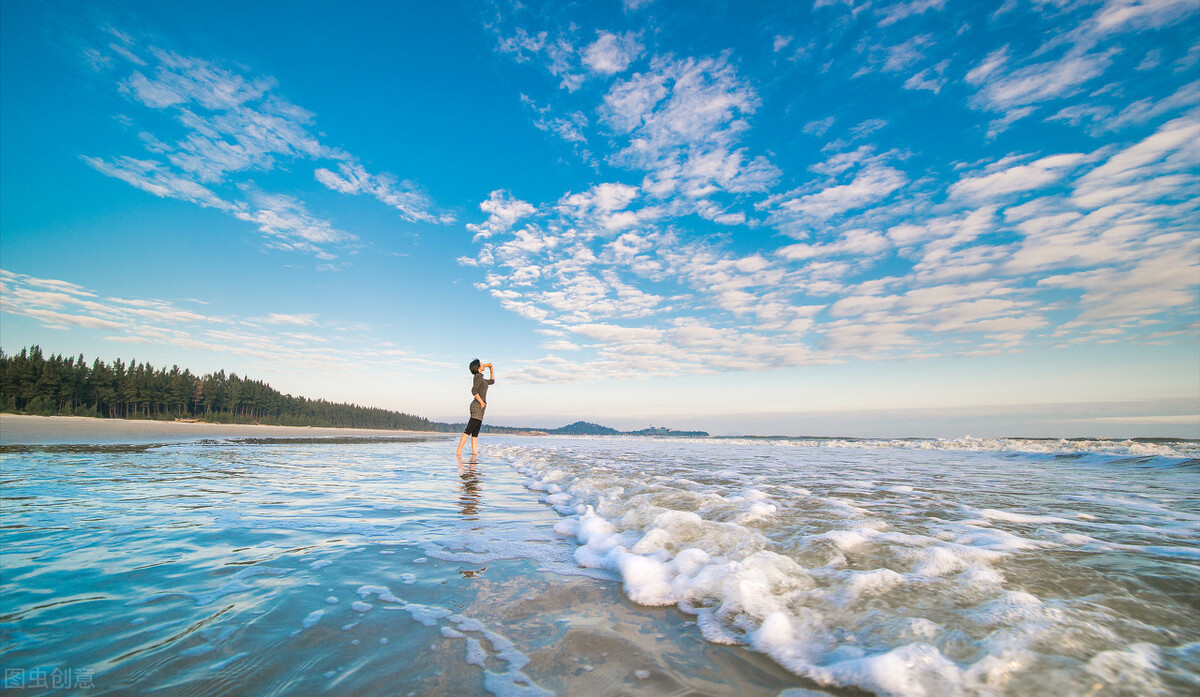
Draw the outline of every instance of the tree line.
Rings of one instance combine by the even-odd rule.
[[[82,354],[74,358],[57,355],[44,356],[40,346],[33,346],[9,357],[0,349],[0,411],[36,415],[68,415],[111,418],[156,419],[160,420],[189,419],[225,423],[256,423],[273,425],[447,431],[456,427],[400,412],[282,394],[265,383],[222,371],[199,376],[173,365],[170,370],[131,360],[127,364],[119,359],[110,364],[96,359],[89,365]]]

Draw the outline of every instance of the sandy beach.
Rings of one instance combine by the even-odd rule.
[[[420,436],[430,438],[451,438],[454,434],[392,430],[255,425],[251,424],[224,424],[55,416],[51,417],[8,414],[0,414],[0,445],[11,445],[133,443],[158,442],[168,441],[177,442],[210,438],[243,438],[260,437],[271,438]]]

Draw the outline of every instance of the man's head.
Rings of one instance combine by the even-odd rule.
[[[469,369],[472,374],[477,374],[480,370],[481,364],[480,360],[476,358],[477,359],[473,359],[469,365]]]

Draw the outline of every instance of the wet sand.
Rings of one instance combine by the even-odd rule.
[[[0,414],[0,444],[7,445],[139,443],[156,442],[177,442],[213,438],[297,438],[320,437],[396,437],[452,438],[455,434],[395,430],[277,426],[246,424],[225,424],[56,416],[50,417],[7,414]]]

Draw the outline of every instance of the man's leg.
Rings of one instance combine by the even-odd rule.
[[[477,437],[473,436],[471,438],[471,448],[473,457],[477,455]]]
[[[464,432],[461,436],[456,450],[456,455],[461,455],[461,453],[468,437],[468,434]]]

